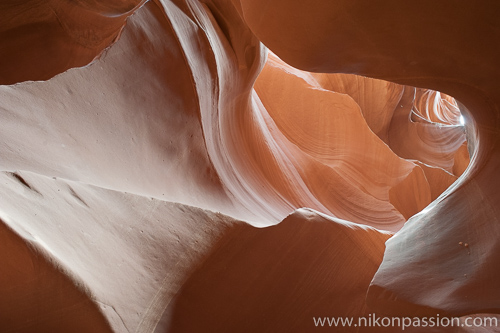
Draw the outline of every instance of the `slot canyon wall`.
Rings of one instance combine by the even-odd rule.
[[[499,75],[500,6],[492,1],[387,1],[181,0],[120,1],[14,0],[0,3],[0,332],[311,332],[326,330],[353,332],[400,332],[399,327],[316,327],[313,317],[421,316],[500,317],[499,200]],[[409,332],[478,332],[467,328],[411,328]]]

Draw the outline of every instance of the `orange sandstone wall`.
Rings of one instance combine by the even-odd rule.
[[[9,1],[0,5],[0,178],[0,332],[315,332],[312,316],[361,316],[374,312],[390,315],[462,315],[499,312],[498,291],[497,133],[498,129],[497,70],[498,6],[484,0],[456,5],[453,1],[429,2],[290,1],[184,0],[136,2],[72,2],[57,0],[42,3]],[[375,332],[359,328],[344,331]]]

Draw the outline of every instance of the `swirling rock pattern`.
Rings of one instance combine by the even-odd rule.
[[[78,2],[58,1],[7,2],[1,5],[0,98],[0,254],[0,330],[7,332],[293,332],[315,331],[312,316],[358,316],[373,312],[396,315],[499,313],[497,204],[498,118],[496,49],[498,6],[485,1],[463,3],[459,9],[453,1],[363,3],[356,1],[314,1],[183,0]]]

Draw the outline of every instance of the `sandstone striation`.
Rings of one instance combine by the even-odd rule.
[[[498,96],[498,6],[486,1],[466,2],[457,7],[453,1],[427,2],[294,1],[228,0],[78,1],[53,0],[45,2],[7,1],[0,8],[0,332],[314,332],[313,317],[336,316],[360,317],[373,313],[396,316],[463,316],[499,313],[498,226]],[[356,327],[336,330],[350,332],[399,331]]]

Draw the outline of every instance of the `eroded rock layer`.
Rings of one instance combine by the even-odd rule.
[[[457,8],[451,1],[415,3],[391,1],[378,5],[347,1],[320,1],[313,4],[294,1],[169,0],[120,2],[71,2],[54,0],[46,3],[9,1],[1,6],[0,97],[0,254],[0,330],[8,332],[257,332],[314,332],[313,316],[362,316],[372,312],[397,315],[458,315],[498,312],[498,210],[496,189],[498,112],[496,105],[498,49],[481,36],[498,37],[495,6],[482,1]]]
[[[499,38],[497,15],[500,9],[499,5],[488,1],[466,2],[457,7],[453,1],[442,1],[438,3],[387,1],[367,4],[357,1],[321,1],[312,6],[305,3],[276,0],[269,2],[243,0],[241,4],[242,14],[252,30],[270,49],[287,62],[302,69],[324,72],[340,72],[364,75],[409,85],[435,89],[457,98],[469,133],[472,161],[467,173],[421,214],[414,216],[396,236],[389,241],[384,260],[373,281],[373,287],[367,295],[373,307],[388,313],[416,313],[418,309],[460,314],[476,312],[498,312],[498,274],[497,249],[499,208],[497,191],[499,179],[496,175],[499,160],[498,145],[499,118],[498,79],[500,68],[496,65],[500,50],[492,41]],[[459,242],[476,247],[481,260],[464,258]]]

